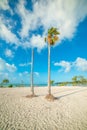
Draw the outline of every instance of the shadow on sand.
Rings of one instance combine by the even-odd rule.
[[[59,96],[55,98],[59,100],[61,98],[75,94],[83,91],[87,91],[87,89],[82,90],[84,89],[81,90],[70,92],[66,94],[64,94],[60,96]],[[59,93],[58,91],[57,93],[53,93],[55,94]],[[64,92],[66,91],[61,91]],[[67,91],[69,91],[68,89]],[[71,90],[70,89],[70,91],[71,91]]]
[[[69,90],[61,90],[57,92],[51,94],[53,94],[55,98],[55,100],[58,100],[64,97],[72,95],[83,91],[87,91],[87,88],[78,90],[78,88],[74,89],[73,91],[73,89]],[[40,94],[36,97],[43,96],[47,96],[44,94]],[[61,95],[59,96],[55,96],[55,94],[58,94],[61,93]],[[62,91],[63,92],[67,92],[67,94],[62,94]],[[72,91],[72,92],[71,93],[71,91]]]

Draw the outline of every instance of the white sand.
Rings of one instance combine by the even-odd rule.
[[[34,97],[36,98],[31,99],[24,97],[29,94],[30,94],[30,88],[0,88],[0,130],[87,130],[87,87],[54,87],[52,88],[52,92],[54,96],[58,97],[58,99],[53,102],[50,102],[48,101],[44,98],[47,93],[47,87],[43,88],[44,87],[39,87],[34,89],[37,95],[39,95],[39,97]]]

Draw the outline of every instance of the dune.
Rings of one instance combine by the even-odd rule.
[[[52,92],[55,97],[57,97],[58,98],[54,101],[47,101],[45,98],[45,97],[47,93],[47,87],[35,87],[35,94],[39,96],[36,97],[31,99],[30,98],[26,98],[26,95],[30,94],[30,88],[0,88],[0,130],[87,130],[87,87],[77,87],[73,86],[75,87],[52,87]]]

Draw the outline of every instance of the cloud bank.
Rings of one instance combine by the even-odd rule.
[[[0,58],[0,72],[5,72],[3,71],[11,72],[15,72],[17,69],[15,65],[14,64],[10,64],[5,61],[4,59]]]
[[[55,61],[54,66],[59,66],[62,68],[58,71],[64,71],[66,73],[71,71],[71,69],[76,69],[76,71],[80,71],[85,72],[87,71],[87,59],[79,57],[76,57],[78,58],[74,61],[72,62],[64,61],[56,62]]]
[[[19,13],[18,11],[20,18],[21,16],[22,23],[21,21],[22,27],[20,30],[20,34],[23,38],[24,37],[28,36],[29,31],[34,30],[41,26],[43,26],[44,30],[43,35],[46,34],[47,30],[50,26],[54,26],[59,28],[60,32],[60,40],[65,39],[65,38],[69,39],[73,38],[74,34],[76,33],[77,27],[82,20],[87,16],[87,1],[85,0],[56,0],[52,1],[54,0],[47,1],[49,0],[42,1],[44,0],[36,0],[38,1],[33,0],[33,11],[28,10],[25,8],[26,2],[23,0],[24,1],[20,1],[18,5]]]
[[[20,23],[20,25],[17,29],[18,34],[11,30],[13,28],[9,28],[10,23],[8,23],[8,27],[5,21],[5,17],[4,15],[0,16],[0,38],[11,44],[13,44],[21,46],[24,48],[36,47],[39,51],[40,50],[46,47],[46,43],[44,43],[43,39],[45,36],[49,27],[54,26],[58,28],[59,28],[60,34],[60,42],[58,42],[59,44],[62,40],[67,39],[71,39],[75,36],[79,23],[83,21],[87,15],[87,0],[48,0],[32,0],[32,9],[29,9],[28,6],[30,6],[29,3],[29,1],[23,0],[19,0],[16,4],[15,10],[13,11],[19,18],[20,16],[20,21],[16,21]],[[2,1],[4,2],[0,1],[0,10],[6,11],[7,9],[9,11],[13,9],[9,6],[9,4],[7,0]],[[43,30],[41,34],[36,34],[31,35],[33,31],[37,30],[42,27],[43,29]],[[12,20],[11,16],[10,19]],[[15,21],[14,19],[13,24]],[[13,27],[14,29],[14,24]],[[3,16],[3,20],[2,18]],[[13,16],[14,18],[14,15]]]
[[[78,57],[74,63],[78,70],[83,71],[87,71],[87,60],[83,58]]]
[[[62,66],[60,67],[64,68],[64,72],[69,72],[71,69],[71,63],[70,63],[66,61],[60,61],[62,62],[57,63],[59,62],[54,63],[54,66]],[[62,71],[62,70],[61,69],[61,71]]]

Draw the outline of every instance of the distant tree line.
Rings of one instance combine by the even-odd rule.
[[[73,86],[78,85],[87,85],[87,79],[85,77],[81,76],[74,76],[72,79],[72,84]]]
[[[83,76],[74,76],[73,78],[72,76],[72,81],[68,82],[70,81],[62,82],[57,82],[56,84],[54,80],[50,80],[50,84],[52,85],[65,86],[71,85],[74,86],[86,86],[87,84],[87,78],[86,78]],[[2,87],[6,86],[11,88],[12,86],[13,88],[13,85],[8,83],[10,82],[9,79],[3,79],[1,83],[0,82],[0,87]],[[21,86],[24,87],[23,84],[23,80]]]
[[[59,86],[68,86],[66,85],[78,86],[79,85],[80,86],[84,85],[83,86],[87,85],[87,79],[83,76],[75,76],[71,79],[73,80],[69,82],[68,81],[64,82],[55,83]]]

